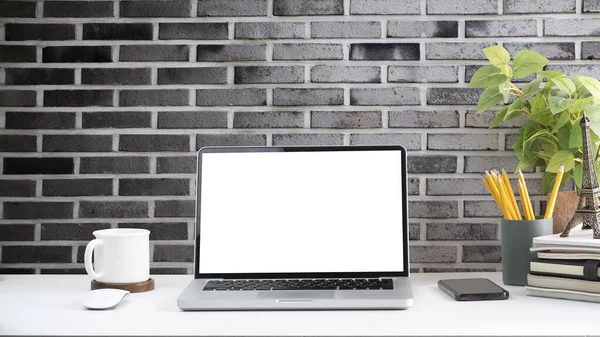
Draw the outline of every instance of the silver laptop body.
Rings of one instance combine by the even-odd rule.
[[[406,151],[402,146],[342,146],[336,147],[204,147],[198,153],[197,196],[196,210],[194,279],[178,298],[178,307],[183,310],[297,310],[320,309],[406,309],[412,305],[413,297],[409,277]],[[289,283],[301,286],[289,288]]]

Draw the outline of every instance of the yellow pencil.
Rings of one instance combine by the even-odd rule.
[[[547,219],[552,217],[553,215],[553,209],[554,209],[558,191],[559,189],[564,172],[564,165],[561,165],[558,170],[552,192],[551,193],[547,206],[544,218]]]
[[[492,196],[497,205],[501,204],[500,203],[498,196],[494,191],[493,187],[491,185],[490,187],[490,182],[488,180],[487,181],[485,176],[483,176],[482,179],[486,188],[488,191]],[[489,175],[488,173],[488,177],[490,177]]]
[[[517,220],[522,220],[513,190],[509,180],[508,175],[504,169],[502,169],[502,178],[504,182],[505,188],[506,186],[508,196],[510,200],[511,205],[513,209],[516,221]]]
[[[518,182],[518,190],[521,197],[521,203],[523,210],[524,217],[528,220],[532,220],[530,219],[529,218],[529,210],[524,191],[523,186],[520,180]]]
[[[513,216],[512,208],[506,194],[506,190],[503,183],[501,176],[497,176],[497,185],[501,198],[504,211],[505,215],[505,219],[512,220],[514,219]]]
[[[522,186],[524,194],[525,201],[527,205],[528,210],[526,218],[528,220],[535,220],[535,215],[534,215],[530,197],[529,196],[528,189],[523,175],[520,169],[518,169],[519,180],[521,181]]]

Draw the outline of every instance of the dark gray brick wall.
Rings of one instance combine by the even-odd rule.
[[[500,261],[497,231],[500,213],[478,179],[483,170],[504,168],[512,173],[517,162],[511,147],[525,119],[517,118],[491,130],[495,112],[474,113],[481,90],[466,88],[473,74],[486,61],[481,49],[500,43],[513,54],[525,48],[534,49],[553,61],[546,69],[600,78],[599,1],[585,0],[422,0],[211,0],[29,1],[0,1],[0,166],[2,174],[0,181],[0,273],[84,273],[81,260],[85,243],[96,229],[122,227],[150,228],[154,250],[152,271],[158,273],[191,273],[196,151],[203,146],[354,145],[402,144],[408,149],[410,234],[413,272],[498,270]],[[541,172],[525,169],[536,212],[546,204],[540,192]]]

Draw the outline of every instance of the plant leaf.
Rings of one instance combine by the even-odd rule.
[[[600,99],[600,81],[597,80],[593,78],[584,76],[576,76],[575,78],[596,98]]]
[[[566,77],[558,77],[550,79],[560,90],[570,95],[574,94],[577,90],[575,84],[569,78],[565,76]]]
[[[513,61],[514,70],[513,75],[516,78],[523,78],[541,70],[549,63],[548,59],[537,53],[531,50],[522,50],[514,56]]]
[[[501,109],[496,113],[496,117],[492,124],[491,123],[490,129],[498,126],[504,122],[505,116],[508,110],[508,107],[506,107]]]
[[[542,77],[538,77],[527,84],[521,89],[524,95],[527,95],[538,90],[540,85],[542,81]]]
[[[494,86],[488,88],[483,92],[479,98],[477,108],[475,112],[480,113],[502,102],[503,100],[503,96],[500,92],[498,86]]]
[[[550,79],[562,77],[566,77],[566,75],[560,72],[556,71],[553,71],[541,70],[536,72],[537,74],[547,78]]]
[[[574,104],[574,103],[578,101],[574,99],[569,99],[562,97],[558,96],[555,96],[548,98],[548,105],[550,109],[553,114],[557,114],[565,110]]]
[[[558,130],[568,122],[569,122],[569,115],[566,111],[565,113],[560,114],[559,118],[558,118],[556,123],[554,127],[554,131],[552,132],[556,132]]]
[[[563,164],[565,165],[564,168],[565,171],[570,171],[574,166],[574,158],[573,153],[567,150],[563,150],[554,154],[548,163],[547,168],[546,166],[546,171],[556,173],[560,165]]]
[[[471,80],[468,86],[470,88],[486,88],[492,86],[501,84],[507,80],[507,76],[501,72],[501,70],[496,67],[492,66],[483,66],[476,71]]]
[[[572,124],[570,135],[569,144],[569,148],[573,149],[574,148],[581,148],[582,146],[582,131],[580,126],[578,122],[576,122]]]
[[[490,62],[496,67],[503,70],[504,65],[507,65],[510,61],[510,55],[504,47],[495,45],[497,46],[491,46],[483,49],[484,53]]]
[[[499,85],[498,87],[500,92],[503,96],[503,100],[505,104],[508,103],[508,102],[510,98],[510,88],[511,90],[510,82],[507,80]]]

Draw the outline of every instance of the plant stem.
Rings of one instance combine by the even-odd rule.
[[[515,94],[517,97],[521,97],[523,94],[523,92],[511,82],[510,81],[511,90],[512,88],[515,92]]]

